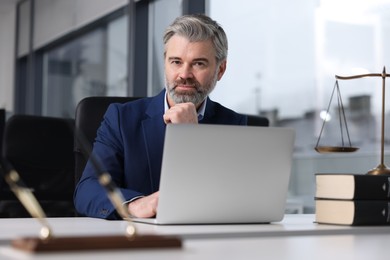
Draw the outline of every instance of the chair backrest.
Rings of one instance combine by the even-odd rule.
[[[75,123],[76,133],[80,132],[85,136],[90,145],[92,145],[96,137],[97,130],[99,127],[103,119],[103,117],[108,107],[112,103],[124,103],[138,99],[140,97],[119,97],[95,96],[93,97],[87,97],[81,100],[78,104],[76,108],[75,117]],[[77,184],[81,176],[87,162],[89,155],[85,154],[83,147],[79,141],[76,137],[74,141],[75,165],[75,183]]]
[[[3,140],[3,134],[5,125],[6,117],[6,110],[4,109],[0,109],[0,156],[2,156],[2,150],[3,144],[2,146]]]
[[[28,115],[14,115],[7,120],[4,130],[3,147],[3,155],[13,166],[17,170],[25,184],[32,189],[34,194],[41,203],[48,216],[74,216],[75,212],[73,204],[74,180],[73,130],[74,124],[74,119],[69,119]],[[5,181],[0,179],[0,200],[16,200]]]
[[[252,126],[263,126],[265,127],[269,126],[269,122],[268,118],[260,116],[252,115],[247,115],[248,118],[247,125]]]

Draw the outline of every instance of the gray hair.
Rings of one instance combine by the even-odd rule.
[[[174,21],[165,31],[163,41],[165,46],[169,40],[172,36],[177,35],[187,38],[190,42],[194,42],[205,41],[211,39],[215,49],[216,53],[216,60],[218,64],[227,58],[228,48],[228,44],[227,37],[222,27],[218,23],[207,16],[202,14],[189,14],[191,15],[186,15],[176,18]]]

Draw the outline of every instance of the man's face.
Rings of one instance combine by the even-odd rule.
[[[226,61],[223,61],[219,66],[216,62],[215,53],[211,40],[199,42],[190,42],[184,37],[175,35],[166,43],[165,50],[165,74],[166,86],[168,93],[168,102],[170,106],[180,103],[191,102],[198,107],[214,88],[217,81],[221,79],[226,69]]]

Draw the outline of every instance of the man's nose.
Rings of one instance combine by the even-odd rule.
[[[189,78],[193,78],[193,76],[192,67],[188,64],[184,64],[181,69],[179,75],[180,78],[185,79]]]

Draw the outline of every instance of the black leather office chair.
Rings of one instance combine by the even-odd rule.
[[[1,147],[4,145],[2,145],[3,141],[3,134],[5,125],[6,117],[6,110],[4,109],[0,109],[0,156],[2,156],[2,151]]]
[[[252,115],[247,115],[248,119],[247,124],[249,126],[261,126],[265,127],[269,126],[269,122],[268,118],[260,116]]]
[[[96,137],[97,130],[99,127],[103,119],[103,117],[108,107],[112,103],[124,103],[138,99],[140,97],[117,97],[95,96],[93,97],[87,97],[81,100],[78,104],[76,108],[75,117],[75,122],[76,134],[79,132],[85,136],[87,141],[89,142],[88,145],[92,145]],[[89,155],[85,154],[83,147],[77,137],[74,141],[75,165],[75,184],[77,184],[81,176],[87,162]]]
[[[74,172],[73,135],[74,119],[68,119],[27,115],[14,115],[8,119],[5,125],[3,143],[3,155],[5,159],[9,161],[20,175],[25,184],[30,187],[48,216],[53,217],[72,216],[76,215],[73,203],[74,181]],[[30,217],[10,190],[8,184],[1,177],[0,184],[0,216],[5,217]]]

